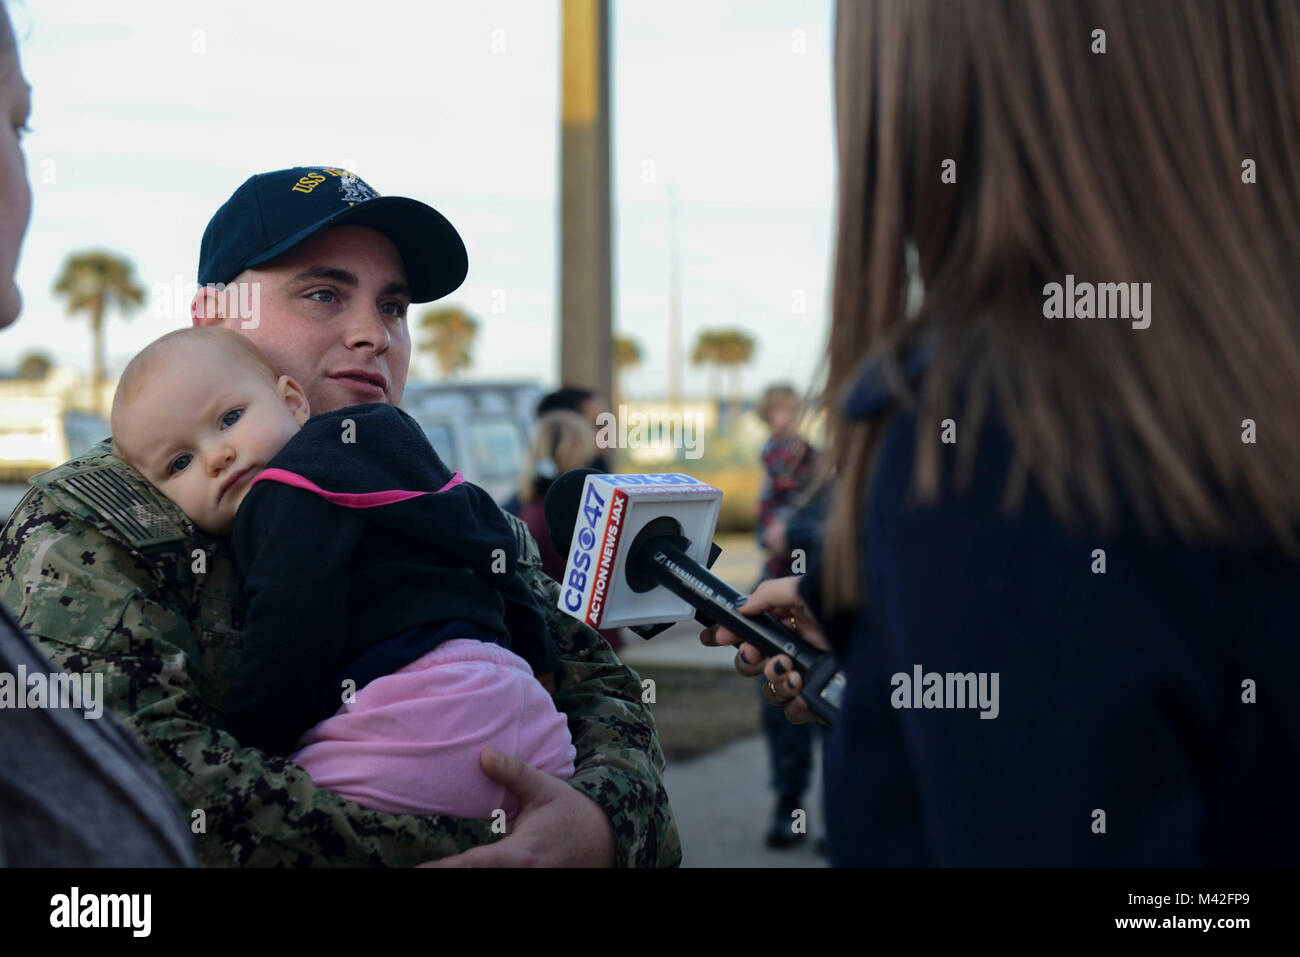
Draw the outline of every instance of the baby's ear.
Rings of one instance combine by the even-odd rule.
[[[293,378],[287,375],[283,375],[278,379],[276,387],[278,394],[282,397],[297,423],[301,427],[311,415],[310,406],[303,390]]]

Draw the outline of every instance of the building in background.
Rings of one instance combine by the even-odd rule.
[[[115,380],[102,382],[96,397],[93,378],[56,367],[41,378],[0,377],[0,519],[6,519],[26,491],[29,478],[60,464],[109,436],[110,428],[107,420],[91,410],[110,407],[116,384]]]

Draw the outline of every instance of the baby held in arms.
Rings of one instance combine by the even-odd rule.
[[[390,404],[357,405],[313,416],[301,386],[277,372],[250,341],[227,328],[207,327],[175,331],[148,345],[124,370],[112,407],[115,450],[207,534],[228,536],[244,590],[243,647],[234,685],[221,702],[226,728],[240,744],[287,756],[318,783],[362,805],[391,812],[481,818],[517,814],[518,800],[480,770],[479,753],[487,745],[564,779],[573,775],[575,754],[566,723],[543,684],[560,666],[541,611],[515,568],[518,547],[511,525],[487,493],[448,470],[413,419]]]

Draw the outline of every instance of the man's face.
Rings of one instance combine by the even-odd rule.
[[[333,411],[350,405],[379,402],[397,405],[401,400],[410,362],[411,344],[406,318],[410,295],[402,260],[396,246],[384,235],[364,226],[341,226],[325,230],[269,264],[242,272],[234,283],[258,282],[258,314],[254,319],[216,318],[202,288],[194,300],[195,325],[221,324],[248,337],[282,374],[290,375],[303,389],[314,413]]]
[[[220,353],[200,351],[203,345],[177,348],[164,367],[150,371],[148,388],[114,413],[114,437],[124,457],[202,529],[216,535],[230,534],[237,510],[252,481],[304,423],[310,410],[294,382],[283,375],[277,384],[268,371],[235,361]]]
[[[4,123],[0,133],[0,226],[0,329],[16,320],[21,308],[21,296],[16,285],[15,276],[21,244],[30,218],[31,194],[26,172],[25,158],[20,143],[20,134],[27,122],[30,111],[30,90],[23,76],[16,49],[11,38],[0,42],[0,100]],[[12,34],[7,25],[0,25],[0,32]],[[0,18],[7,15],[0,7]]]

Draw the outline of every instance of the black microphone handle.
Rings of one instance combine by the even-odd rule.
[[[787,629],[768,612],[752,618],[736,610],[745,600],[746,596],[715,576],[684,553],[671,538],[657,537],[646,541],[641,559],[647,571],[662,585],[685,600],[698,611],[696,618],[707,624],[721,625],[759,648],[769,656],[782,653],[789,656],[805,679],[801,693],[813,714],[830,725],[838,715],[844,680],[835,655],[815,648]]]

